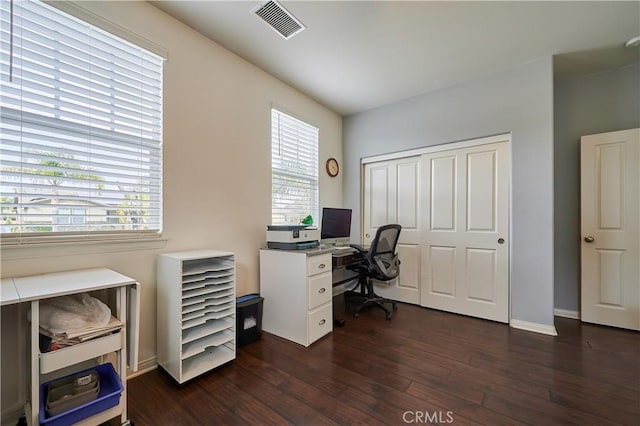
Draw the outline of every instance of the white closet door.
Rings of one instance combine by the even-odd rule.
[[[363,243],[368,246],[374,237],[378,227],[386,224],[399,223],[402,227],[397,250],[401,261],[400,274],[398,278],[387,283],[377,283],[375,290],[378,295],[403,302],[416,304],[420,304],[420,204],[419,200],[420,188],[420,157],[416,156],[397,160],[366,164],[364,170],[365,174],[364,201],[364,215],[363,226],[364,232]]]
[[[422,174],[424,225],[422,231],[422,269],[421,302],[422,306],[508,323],[509,315],[509,195],[510,165],[508,141],[490,144],[426,154],[422,156]]]
[[[638,330],[640,326],[640,237],[639,233],[640,201],[640,128],[583,137],[581,141],[581,224],[582,232],[581,262],[582,290],[581,317],[583,321]]]

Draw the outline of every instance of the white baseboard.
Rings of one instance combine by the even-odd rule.
[[[560,317],[574,319],[580,319],[580,312],[571,310],[559,309],[554,309],[554,315]]]
[[[556,326],[535,323],[514,319],[510,319],[510,326],[513,328],[544,334],[553,336],[557,336],[557,331],[555,327]]]
[[[158,368],[157,359],[154,355],[154,357],[149,358],[138,363],[138,371],[134,372],[130,370],[127,371],[127,379],[130,379]]]

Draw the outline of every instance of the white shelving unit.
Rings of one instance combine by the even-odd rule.
[[[120,397],[118,405],[99,412],[77,423],[83,425],[97,425],[120,415],[121,423],[128,423],[127,414],[126,372],[127,360],[132,371],[137,371],[138,357],[139,303],[139,284],[133,279],[106,268],[100,268],[43,274],[2,280],[2,306],[17,303],[28,303],[30,311],[30,372],[29,399],[25,408],[27,423],[33,425],[39,425],[40,393],[40,384],[61,376],[83,363],[104,360],[104,356],[114,353],[116,362],[114,366],[120,378],[124,389]],[[39,347],[40,302],[46,299],[98,290],[112,290],[116,292],[116,306],[113,315],[126,325],[119,332],[51,352],[41,353]],[[130,311],[130,319],[126,316]]]
[[[157,354],[158,364],[165,370],[179,383],[183,383],[234,359],[236,355],[236,341],[235,318],[236,313],[235,266],[234,253],[211,250],[199,250],[161,254],[158,259],[157,298]]]

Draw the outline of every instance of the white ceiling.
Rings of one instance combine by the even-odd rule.
[[[233,52],[342,115],[349,115],[531,61],[549,55],[559,55],[556,64],[556,76],[564,77],[595,72],[640,61],[640,48],[626,49],[622,46],[629,39],[640,34],[640,1],[613,2],[537,1],[490,2],[380,1],[281,1],[308,29],[286,41],[251,11],[260,1],[155,1],[151,3]]]

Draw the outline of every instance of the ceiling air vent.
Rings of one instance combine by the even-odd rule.
[[[297,34],[306,28],[302,23],[275,0],[271,0],[260,3],[257,7],[253,9],[253,12],[261,18],[283,37],[288,39]]]

